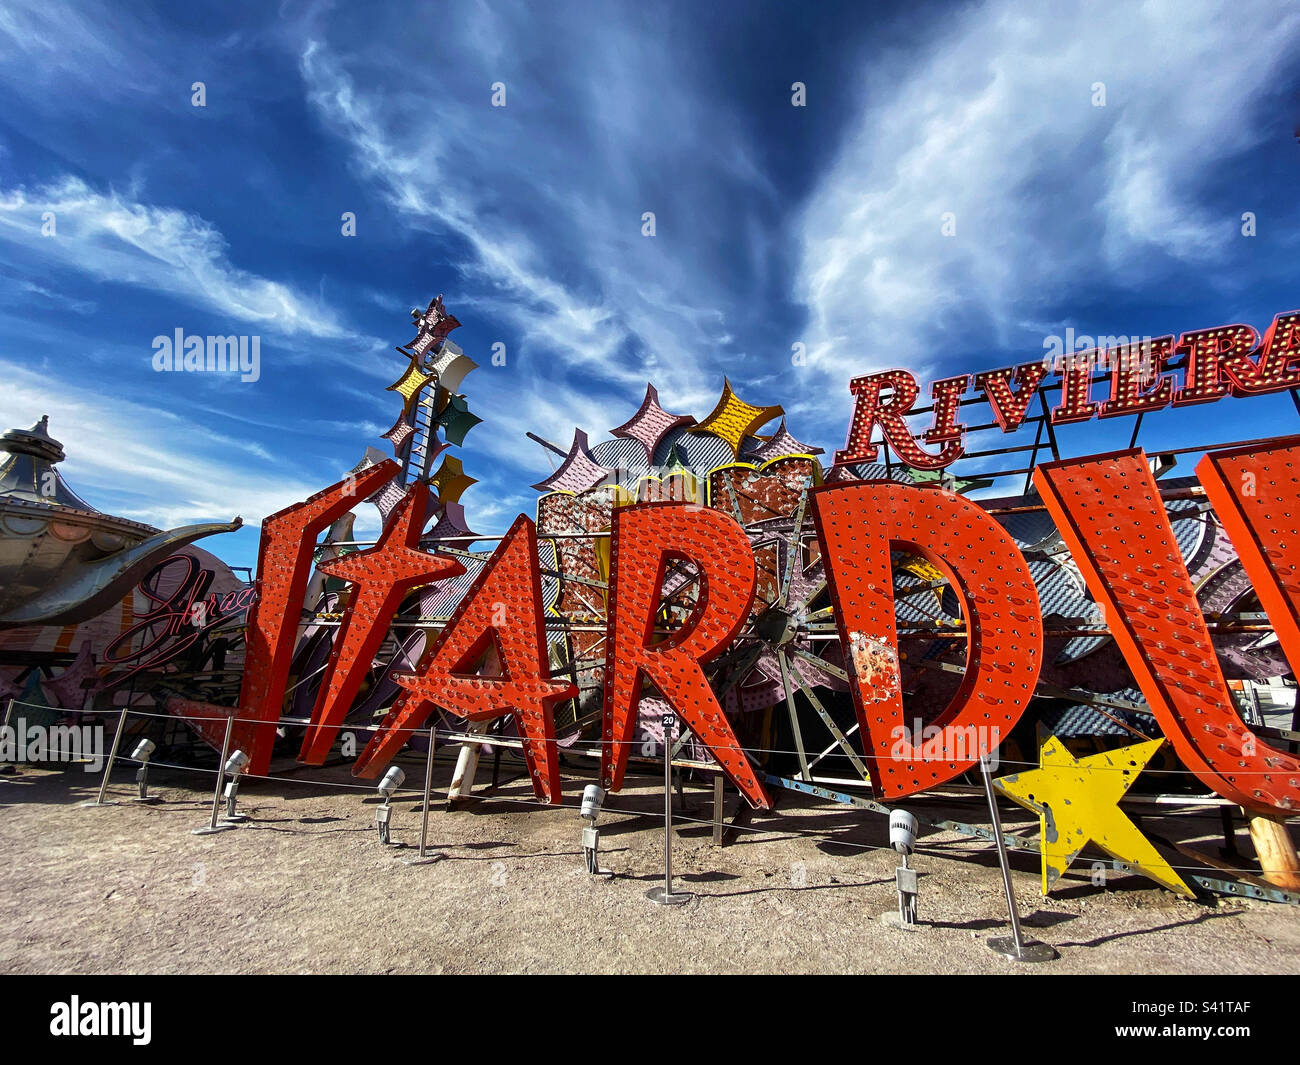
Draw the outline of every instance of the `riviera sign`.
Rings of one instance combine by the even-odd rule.
[[[931,383],[932,424],[916,438],[905,420],[915,407],[920,388],[913,374],[900,368],[858,377],[849,384],[856,401],[845,447],[835,454],[835,465],[876,462],[879,444],[871,439],[878,426],[883,440],[905,464],[924,470],[942,469],[964,455],[966,426],[957,420],[962,400],[972,388],[985,398],[994,421],[1005,434],[1017,431],[1025,420],[1031,403],[1054,367],[1061,380],[1061,402],[1049,413],[1052,425],[1146,413],[1166,408],[1208,403],[1229,396],[1241,398],[1300,388],[1300,310],[1278,314],[1262,338],[1250,325],[1236,324],[1150,339],[1130,340],[1111,348],[1100,347],[1016,366],[947,378]],[[1090,393],[1098,369],[1109,368],[1109,392],[1103,399]],[[1181,385],[1174,372],[1182,371]]]

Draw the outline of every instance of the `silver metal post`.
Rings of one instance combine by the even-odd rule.
[[[428,864],[443,858],[442,854],[426,855],[427,831],[430,807],[436,731],[436,725],[429,728],[429,742],[427,755],[421,830],[418,856],[413,859],[401,859],[406,864]]]
[[[672,870],[671,863],[672,841],[672,792],[671,769],[672,730],[676,724],[676,714],[669,713],[662,716],[661,721],[663,730],[664,762],[665,842],[664,858],[665,862],[664,885],[647,890],[646,897],[659,904],[666,905],[684,905],[693,895],[688,892],[674,893],[672,889]]]
[[[111,804],[105,802],[106,791],[124,730],[128,707],[124,705],[121,710],[112,746],[101,780],[96,799],[81,803],[81,807],[97,807]]]
[[[671,868],[672,848],[672,794],[671,771],[671,756],[666,733],[665,740],[665,759],[664,763],[665,777],[664,797],[665,801],[665,872],[664,895],[672,895],[672,872]]]
[[[213,799],[210,824],[193,830],[192,834],[200,835],[213,833],[234,828],[235,826],[229,822],[218,824],[219,810],[222,798],[222,791],[231,735],[235,714],[233,710],[228,718],[223,740],[223,745],[218,766],[216,783]]]
[[[1009,868],[1009,862],[1000,817],[992,784],[988,755],[982,754],[980,760],[981,772],[990,812],[991,821],[998,853],[1001,872],[1010,918],[1012,937],[993,937],[986,942],[990,949],[1011,959],[1026,962],[1040,962],[1054,959],[1060,955],[1048,945],[1033,941],[1026,942],[1023,938]]]

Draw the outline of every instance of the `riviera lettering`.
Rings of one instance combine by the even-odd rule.
[[[1222,398],[1264,395],[1300,386],[1300,310],[1278,314],[1262,339],[1252,326],[1236,324],[1157,338],[1100,337],[1111,345],[1079,352],[1049,351],[1047,358],[1026,364],[940,380],[931,384],[932,425],[917,438],[904,420],[915,409],[921,389],[915,377],[906,370],[894,369],[855,378],[849,383],[855,407],[844,448],[835,453],[835,465],[876,462],[880,444],[872,440],[875,428],[901,461],[920,470],[944,469],[965,453],[965,426],[957,420],[962,399],[972,388],[984,397],[994,422],[1006,433],[1017,431],[1049,372],[1061,379],[1061,402],[1050,411],[1051,424],[1058,425],[1210,402]],[[1108,394],[1092,396],[1092,386],[1099,371],[1109,374]],[[940,445],[938,452],[926,450],[926,445]]]

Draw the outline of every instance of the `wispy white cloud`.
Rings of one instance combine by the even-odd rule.
[[[1099,284],[1136,285],[1186,264],[1200,271],[1224,255],[1249,204],[1218,211],[1205,204],[1204,188],[1224,161],[1251,148],[1268,124],[1250,120],[1273,89],[1281,66],[1300,50],[1300,9],[1273,5],[1225,5],[1207,0],[1157,0],[1029,7],[1010,0],[990,0],[951,20],[945,33],[920,51],[863,61],[860,110],[796,224],[800,260],[796,294],[808,308],[811,366],[832,385],[837,418],[850,402],[843,384],[849,375],[901,364],[924,376],[946,356],[1024,342],[1031,358],[1042,343],[1019,325],[1073,292],[1095,293]],[[1094,84],[1104,84],[1105,107],[1093,106]],[[952,212],[955,236],[940,233],[946,212]],[[1130,332],[1117,320],[1109,331]]]
[[[537,33],[530,11],[484,13],[439,28],[439,44],[456,66],[434,54],[412,64],[410,92],[382,94],[353,72],[365,62],[314,38],[302,50],[301,70],[310,103],[327,126],[349,146],[357,169],[415,227],[464,243],[465,255],[455,260],[472,291],[461,304],[501,322],[520,338],[521,351],[511,353],[518,388],[533,379],[599,382],[636,402],[647,378],[691,405],[712,403],[729,353],[719,339],[735,332],[726,319],[747,311],[733,288],[744,287],[752,263],[704,220],[764,205],[773,193],[720,102],[701,107],[681,50],[613,17],[591,20],[576,8],[564,10]],[[492,108],[486,87],[499,79],[507,86],[507,107]],[[656,237],[642,236],[642,214],[656,213]],[[538,129],[539,108],[545,110],[546,133]],[[581,36],[564,21],[581,22]]]
[[[222,233],[201,217],[175,208],[147,204],[110,192],[97,191],[78,178],[67,177],[56,183],[30,189],[23,187],[0,189],[0,243],[8,247],[12,256],[74,271],[96,279],[163,293],[238,321],[288,337],[339,339],[355,337],[331,310],[288,285],[235,266],[230,260]],[[43,218],[53,214],[54,235],[42,236]]]
[[[108,396],[103,391],[65,383],[51,390],[49,377],[6,359],[2,362],[5,386],[0,392],[0,425],[28,427],[39,413],[50,415],[50,434],[63,443],[68,459],[59,467],[75,490],[99,509],[165,528],[198,522],[228,520],[237,513],[250,524],[321,489],[322,484],[286,475],[284,462],[258,443],[216,432],[187,418],[154,407]]]
[[[16,91],[41,106],[49,106],[57,96],[74,84],[81,93],[130,90],[140,91],[156,82],[156,65],[140,60],[155,51],[156,38],[143,32],[138,15],[123,9],[116,10],[110,22],[106,11],[91,4],[66,5],[28,0],[15,0],[0,7],[0,74]]]

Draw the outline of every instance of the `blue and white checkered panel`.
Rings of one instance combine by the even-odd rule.
[[[477,577],[490,555],[485,553],[479,562],[462,558],[460,559],[466,567],[466,572],[448,580],[441,582],[431,602],[425,606],[427,616],[443,618],[450,616],[465,594],[473,580]]]
[[[675,444],[682,461],[702,475],[719,466],[733,461],[734,457],[728,444],[711,433],[692,433],[685,427],[678,427],[668,433],[656,448],[655,463],[662,466]]]
[[[1020,513],[994,515],[994,519],[1004,528],[1020,548],[1046,547],[1059,540],[1059,533],[1049,514],[1045,511],[1031,511]],[[1005,505],[1013,506],[1026,505],[1029,501],[1028,497],[1018,497],[1010,500],[985,500],[980,503],[994,507]]]
[[[1213,539],[1209,516],[1201,510],[1197,500],[1174,500],[1166,502],[1166,508],[1180,552],[1190,571],[1200,554],[1212,544]]]
[[[1156,736],[1161,734],[1155,718],[1147,712],[1105,707],[1104,714],[1096,708],[1082,704],[1069,704],[1063,702],[1039,714],[1039,721],[1058,737],[1067,738],[1097,736],[1132,737],[1132,733],[1108,718],[1114,718],[1127,724],[1145,735]],[[1119,694],[1119,698],[1128,699],[1128,694]]]
[[[1073,569],[1053,559],[1028,559],[1027,565],[1039,596],[1043,616],[1059,615],[1066,623],[1093,623],[1100,625],[1102,621],[1101,611],[1088,594]],[[1102,646],[1109,638],[1098,636],[1079,636],[1066,641],[1054,662],[1061,665],[1081,658]]]
[[[646,466],[645,449],[639,441],[620,437],[616,437],[598,443],[588,448],[592,458],[601,465],[611,469],[619,468],[626,469],[642,469]]]
[[[934,599],[929,593],[919,592],[914,594],[895,598],[895,613],[898,622],[904,624],[922,622],[932,622],[936,620],[936,615],[941,617],[945,616],[942,611],[936,608]]]
[[[897,465],[889,467],[882,463],[862,463],[847,467],[851,472],[860,477],[867,480],[892,480],[900,483],[909,484],[914,483],[911,477],[904,468]]]

